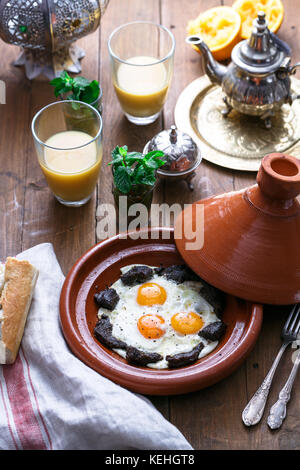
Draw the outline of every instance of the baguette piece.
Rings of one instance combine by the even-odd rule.
[[[17,259],[12,257],[8,257],[4,266],[4,277],[0,291],[1,295],[0,300],[0,364],[11,364],[15,361],[23,335],[27,316],[29,311],[34,290],[38,275],[38,270],[27,261]]]

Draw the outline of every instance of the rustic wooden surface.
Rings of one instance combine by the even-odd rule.
[[[85,207],[78,209],[67,209],[54,200],[48,189],[37,162],[30,129],[31,119],[37,110],[54,100],[52,87],[46,81],[36,80],[31,82],[24,77],[23,70],[14,67],[11,62],[18,56],[18,48],[1,43],[0,79],[5,81],[7,89],[7,104],[0,106],[0,208],[1,213],[0,240],[0,260],[42,242],[52,242],[64,273],[68,271],[79,256],[96,242],[96,209],[100,203],[113,203],[111,192],[111,174],[106,164],[110,158],[110,152],[115,145],[127,144],[130,149],[142,150],[145,143],[159,130],[172,124],[174,107],[178,96],[186,85],[203,73],[199,56],[184,43],[187,21],[205,9],[222,4],[231,4],[231,0],[111,0],[99,30],[78,42],[86,50],[86,56],[82,63],[83,68],[82,75],[100,80],[104,93],[104,161],[98,187],[94,197]],[[180,429],[195,449],[300,449],[300,375],[296,380],[294,391],[288,410],[288,416],[281,431],[270,432],[266,423],[266,415],[260,424],[252,429],[245,428],[241,420],[241,413],[245,405],[265,376],[280,345],[280,332],[287,309],[267,307],[265,311],[263,329],[257,344],[251,355],[239,370],[222,382],[203,391],[183,396],[150,398],[166,417]],[[130,124],[123,116],[113,90],[110,74],[107,41],[110,32],[118,25],[137,19],[159,22],[172,30],[176,38],[175,71],[170,93],[161,118],[152,125],[142,128]],[[155,195],[155,202],[186,203],[215,194],[244,187],[254,182],[256,175],[223,169],[203,161],[199,170],[193,193],[188,192],[184,184],[175,187],[165,183],[160,185]],[[279,36],[288,41],[293,49],[293,59],[300,61],[299,23],[300,5],[293,0],[284,0],[285,18]],[[291,351],[288,351],[278,370],[267,408],[273,403],[291,368]]]

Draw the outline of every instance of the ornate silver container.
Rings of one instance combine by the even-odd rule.
[[[50,79],[55,78],[63,69],[78,74],[81,70],[80,60],[85,56],[84,50],[72,44],[78,39],[95,31],[98,27],[102,16],[110,0],[0,0],[0,37],[7,43],[22,46],[22,52],[14,65],[24,65],[27,78],[32,79],[39,75],[44,75]]]
[[[192,180],[196,174],[196,170],[202,160],[200,151],[193,139],[187,134],[177,129],[175,125],[172,125],[170,129],[162,131],[153,137],[145,146],[143,152],[145,154],[151,151],[159,150],[164,152],[166,158],[166,162],[162,167],[157,170],[157,175],[161,178],[173,181],[183,180],[187,183],[188,187],[192,192],[193,188]]]
[[[292,96],[290,75],[293,75],[300,64],[291,65],[290,50],[289,46],[269,30],[264,12],[260,12],[254,21],[252,34],[249,40],[242,41],[235,46],[231,55],[232,62],[228,67],[215,61],[208,47],[199,36],[191,36],[186,39],[188,43],[196,46],[202,53],[204,60],[206,72],[212,82],[221,85],[222,89],[225,94],[224,101],[227,107],[222,111],[225,118],[234,109],[244,114],[258,116],[264,121],[267,128],[271,128],[271,117],[286,103],[290,103],[299,96]]]

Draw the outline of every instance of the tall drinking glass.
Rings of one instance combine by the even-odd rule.
[[[32,132],[40,166],[51,190],[59,202],[67,206],[79,207],[86,203],[91,197],[95,188],[99,175],[102,159],[102,120],[98,111],[91,105],[77,101],[66,100],[52,103],[39,111],[32,120]]]
[[[123,25],[114,30],[108,39],[108,47],[111,63],[113,83],[117,97],[124,112],[129,121],[138,125],[146,125],[155,121],[158,117],[166,100],[173,72],[173,65],[175,46],[175,40],[173,34],[165,27],[151,22],[143,21],[138,21]]]

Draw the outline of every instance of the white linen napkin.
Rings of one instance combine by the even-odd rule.
[[[34,247],[18,255],[18,259],[26,259],[39,269],[39,276],[20,349],[16,362],[12,365],[0,366],[0,449],[93,449],[120,450],[124,449],[187,450],[192,448],[180,432],[160,414],[148,399],[131,392],[106,379],[79,360],[69,349],[64,339],[59,323],[59,297],[64,278],[51,244],[45,243]]]

